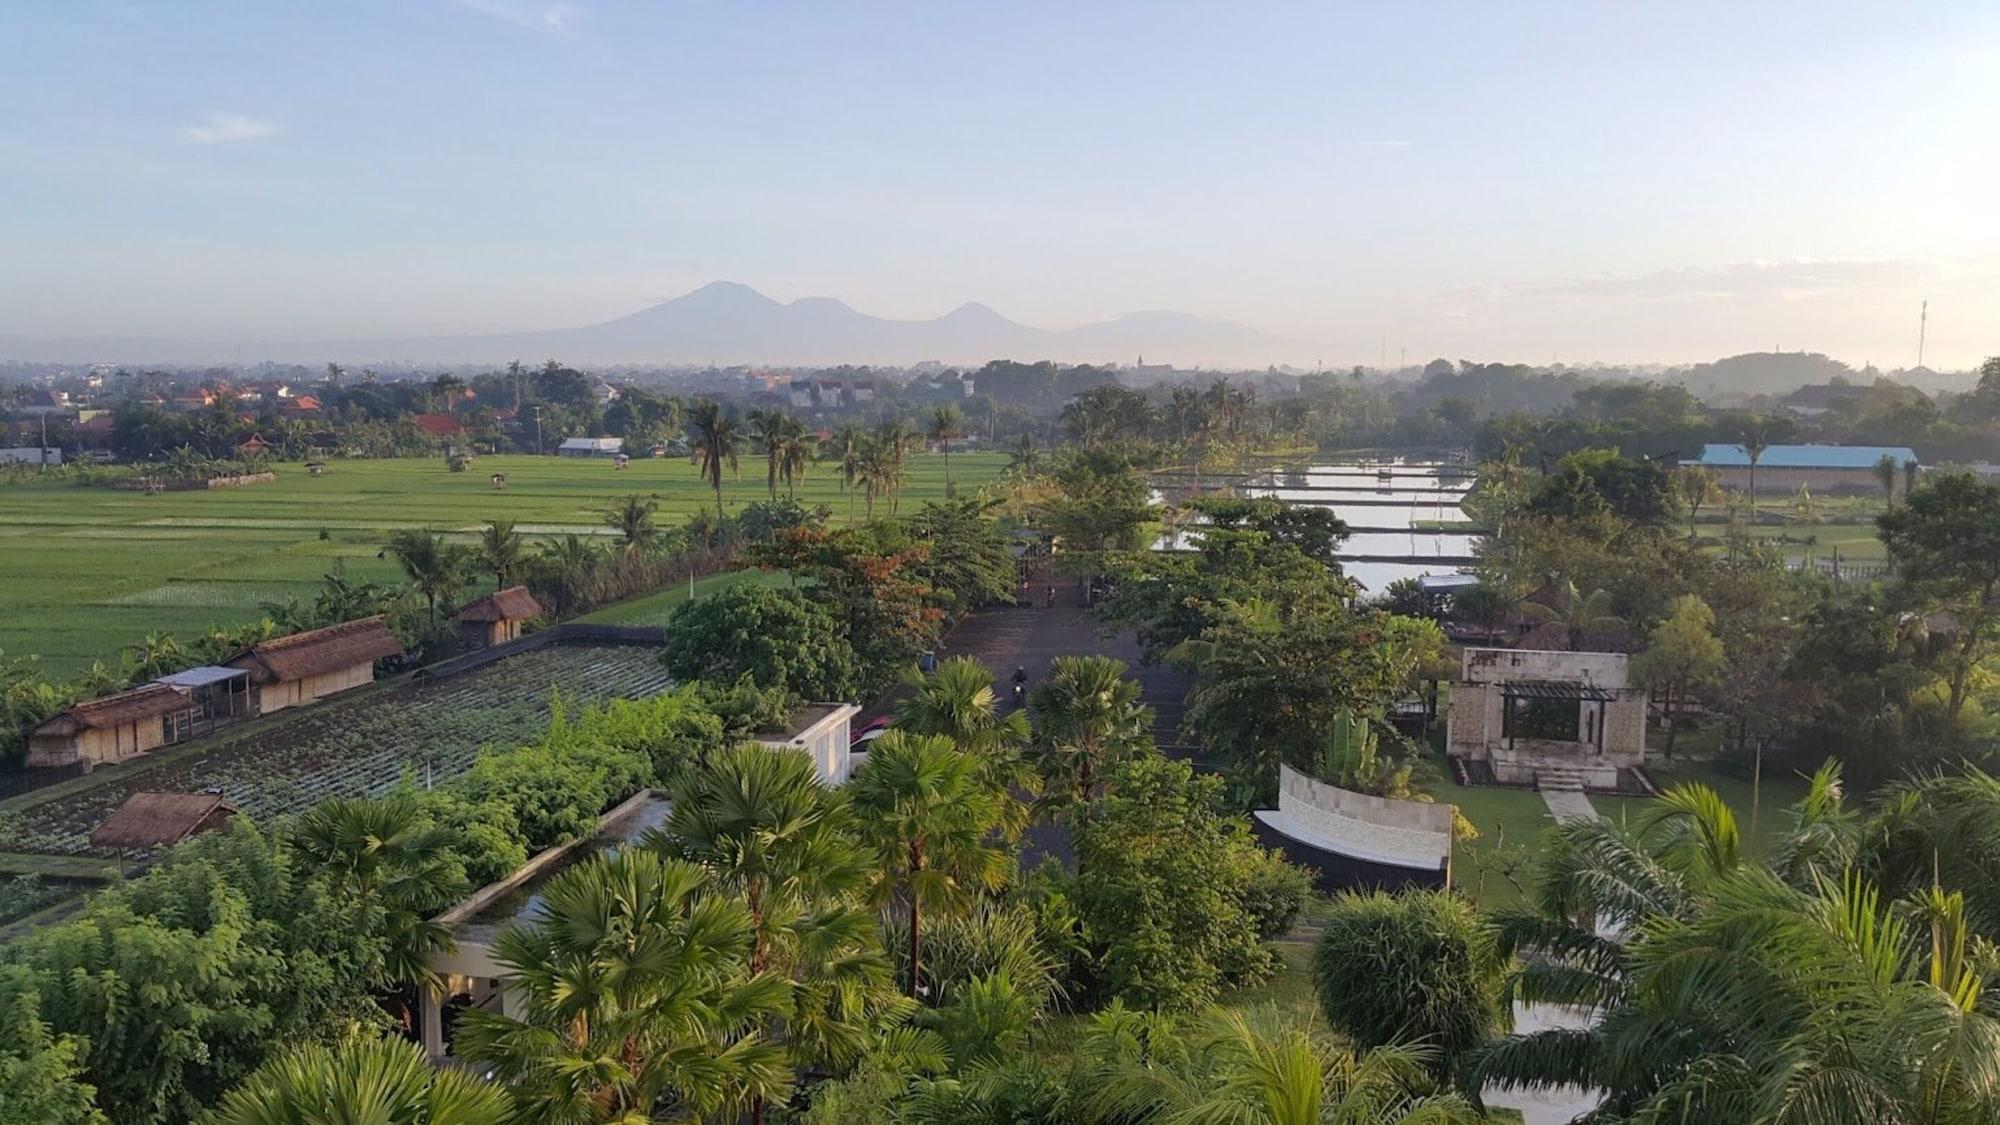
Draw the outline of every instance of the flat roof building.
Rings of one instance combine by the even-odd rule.
[[[1747,492],[1753,485],[1758,493],[1793,493],[1803,486],[1817,492],[1882,493],[1884,488],[1878,467],[1885,457],[1894,465],[1898,478],[1892,483],[1893,495],[1900,496],[1909,483],[1910,466],[1918,464],[1918,458],[1910,447],[1856,446],[1812,444],[1766,446],[1753,467],[1747,448],[1740,444],[1706,443],[1699,457],[1685,463],[1713,469],[1723,487]]]

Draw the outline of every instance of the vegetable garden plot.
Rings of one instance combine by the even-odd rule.
[[[545,727],[552,690],[576,707],[606,698],[642,698],[668,691],[673,684],[650,647],[559,645],[526,653],[429,685],[404,685],[357,700],[333,700],[300,711],[292,720],[233,740],[217,740],[208,751],[22,810],[0,826],[0,850],[66,855],[91,853],[87,835],[135,791],[198,792],[216,787],[233,806],[260,822],[302,812],[326,798],[387,793],[408,776],[417,784],[442,782],[469,769],[483,747],[511,747],[534,738]]]

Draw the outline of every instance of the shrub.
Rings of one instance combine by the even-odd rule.
[[[1502,1026],[1500,995],[1504,971],[1490,927],[1464,900],[1442,892],[1419,892],[1396,896],[1378,892],[1367,894],[1347,893],[1336,899],[1312,958],[1312,972],[1320,1005],[1330,1024],[1365,1049],[1391,1043],[1423,1042],[1440,1049],[1444,1060],[1483,1042]]]
[[[828,610],[796,591],[743,584],[677,607],[669,619],[664,663],[672,674],[684,681],[707,679],[730,683],[746,675],[760,687],[780,689],[803,699],[832,700],[850,697],[858,686],[858,660],[845,625]]]

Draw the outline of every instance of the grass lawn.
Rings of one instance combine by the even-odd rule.
[[[579,619],[592,624],[649,626],[663,624],[674,607],[688,600],[689,588],[685,585],[675,585],[666,589],[606,606]],[[740,585],[752,585],[768,587],[789,587],[792,577],[784,571],[767,571],[751,568],[710,575],[694,582],[694,596],[703,597]]]
[[[1482,887],[1482,867],[1491,868],[1501,847],[1511,853],[1523,848],[1530,855],[1538,850],[1540,838],[1553,824],[1539,794],[1531,790],[1457,786],[1441,763],[1445,779],[1432,788],[1436,800],[1454,803],[1481,833],[1478,839],[1458,845],[1453,859],[1455,887],[1486,909],[1501,909],[1521,904],[1521,893],[1496,869],[1486,869]],[[1806,778],[1779,771],[1767,771],[1763,779],[1759,813],[1754,833],[1751,824],[1752,786],[1750,781],[1725,774],[1706,763],[1680,761],[1673,770],[1656,761],[1649,764],[1649,771],[1662,790],[1684,782],[1699,782],[1713,787],[1735,812],[1752,854],[1761,854],[1789,825],[1788,808],[1806,792]],[[1635,816],[1648,802],[1644,799],[1591,796],[1591,800],[1601,816],[1614,820]],[[1515,872],[1523,884],[1533,886],[1527,872]]]
[[[312,592],[323,574],[342,564],[354,580],[398,580],[396,564],[376,557],[389,532],[403,527],[429,527],[469,537],[492,518],[512,519],[530,537],[569,533],[607,535],[603,512],[632,492],[657,495],[662,525],[677,525],[697,508],[713,506],[715,496],[685,459],[637,459],[621,472],[609,460],[497,455],[478,458],[470,471],[451,473],[441,458],[337,461],[318,479],[297,465],[280,465],[277,482],[238,489],[149,494],[65,482],[0,484],[0,653],[41,656],[56,675],[77,673],[99,658],[109,663],[148,632],[197,633],[214,624],[240,623],[259,617],[261,604]],[[797,492],[800,503],[828,505],[837,523],[864,518],[863,505],[843,492],[833,467],[816,464]],[[914,454],[900,505],[904,512],[945,494],[945,466],[940,456]],[[958,454],[949,459],[952,478],[961,488],[976,488],[996,478],[1007,463],[1003,454]],[[767,496],[761,463],[746,453],[740,478],[724,479],[723,504],[730,511]],[[506,472],[509,486],[498,492],[489,481],[492,472]]]

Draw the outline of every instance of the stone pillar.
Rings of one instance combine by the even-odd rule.
[[[442,1015],[439,997],[431,990],[427,988],[421,991],[420,1015],[422,1042],[426,1054],[434,1060],[441,1059],[446,1055],[442,1024]]]

